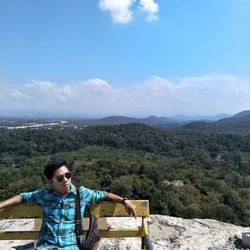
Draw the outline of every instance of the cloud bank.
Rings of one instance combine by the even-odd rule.
[[[0,84],[0,93],[1,109],[9,110],[18,109],[28,110],[32,109],[47,112],[58,112],[67,114],[82,114],[94,117],[110,115],[118,115],[145,116],[149,115],[166,116],[177,114],[196,115],[210,115],[220,113],[236,113],[240,111],[250,109],[250,79],[237,77],[232,75],[220,75],[212,74],[208,75],[195,77],[186,77],[173,81],[156,76],[138,83],[125,87],[114,87],[106,81],[98,78],[84,81],[74,82],[62,85],[48,81],[33,80],[29,83],[23,84],[10,84],[3,81]]]
[[[138,10],[143,11],[141,12],[145,13],[146,17],[145,16],[146,21],[150,22],[158,20],[158,16],[157,14],[159,10],[159,5],[153,0],[138,0],[140,1],[132,0],[100,0],[99,2],[99,6],[101,10],[109,11],[113,22],[116,23],[124,23],[122,24],[128,23],[134,20],[134,13]]]

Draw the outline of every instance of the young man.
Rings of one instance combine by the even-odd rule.
[[[44,173],[49,182],[50,186],[33,192],[24,192],[9,199],[0,204],[0,208],[2,208],[23,202],[32,202],[42,207],[44,216],[43,222],[39,236],[37,246],[38,250],[49,249],[78,250],[76,234],[75,219],[75,203],[76,187],[71,182],[71,173],[68,168],[64,159],[54,159],[49,162],[44,169]],[[114,194],[103,191],[96,191],[80,186],[79,191],[80,195],[81,213],[83,215],[87,206],[103,200],[108,200],[119,203],[122,203],[130,216],[136,216],[136,207],[126,199]]]

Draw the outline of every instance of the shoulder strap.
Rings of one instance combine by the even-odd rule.
[[[75,197],[75,215],[76,227],[76,231],[77,235],[81,235],[83,234],[82,221],[80,207],[80,199],[79,190],[80,189],[76,188],[77,194]]]

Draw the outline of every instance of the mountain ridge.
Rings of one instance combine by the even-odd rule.
[[[144,119],[156,119],[156,118],[163,121],[170,121],[170,122],[174,121],[176,122],[181,121],[204,120],[211,120],[213,121],[232,116],[231,114],[219,113],[221,114],[211,115],[192,115],[194,116],[189,115],[179,114],[168,116],[161,116],[151,115],[143,117],[143,118],[139,116],[138,117],[134,117],[123,115],[109,115],[102,117],[92,118],[88,115],[80,113],[78,115],[77,113],[71,114],[63,112],[50,112],[31,110],[14,110],[0,109],[0,117],[9,118],[30,118],[37,119],[41,118],[46,119],[61,119],[65,118],[70,119],[76,119],[88,121],[94,121],[109,119],[117,117],[123,118],[143,120]]]
[[[143,118],[123,116],[108,116],[101,118],[92,119],[74,118],[63,118],[67,121],[71,124],[76,124],[81,126],[110,125],[116,125],[136,123],[143,124],[155,127],[162,129],[173,129],[179,131],[185,132],[189,132],[220,133],[231,133],[246,134],[250,134],[250,110],[245,110],[233,115],[222,114],[218,114],[214,116],[193,116],[178,115],[166,117],[162,116],[158,117],[153,115]],[[8,123],[8,119],[15,122],[24,123],[27,118],[23,118],[17,117],[18,118],[10,117],[8,118],[0,116],[0,124]],[[46,119],[33,118],[32,122],[36,123],[36,119],[41,122]],[[62,118],[58,118],[60,121]]]
[[[233,115],[223,114],[218,114],[214,116],[189,116],[183,115],[178,115],[166,117],[162,116],[158,117],[153,115],[143,118],[132,117],[124,116],[109,116],[97,119],[92,119],[84,120],[85,125],[86,124],[97,125],[115,125],[119,124],[138,123],[142,123],[148,125],[154,126],[165,125],[172,125],[172,126],[176,125],[177,127],[181,125],[189,123],[193,121],[199,120],[206,121],[216,121],[223,118],[231,117]]]
[[[211,122],[197,121],[186,124],[181,128],[188,130],[189,131],[206,132],[227,133],[232,133],[249,134],[250,132],[250,110],[247,110],[240,112],[230,117],[218,120],[219,121]]]

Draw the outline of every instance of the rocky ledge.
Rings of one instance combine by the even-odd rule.
[[[155,250],[222,250],[245,249],[249,249],[242,245],[241,236],[243,231],[244,232],[250,231],[250,228],[246,228],[210,219],[185,219],[174,217],[158,215],[151,215],[148,219],[150,238],[153,244]],[[133,238],[121,238],[117,239],[102,239],[99,249],[104,250],[133,250],[140,249],[141,240]],[[125,227],[139,227],[141,223],[141,219],[127,218],[118,219],[112,218],[107,221],[111,228]],[[32,245],[31,241],[0,241],[0,250],[12,250],[14,249],[19,250],[30,249]],[[18,223],[14,220],[0,221],[0,229],[17,230],[21,228],[25,230],[33,227],[33,222],[25,220],[21,223]]]

